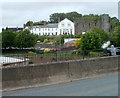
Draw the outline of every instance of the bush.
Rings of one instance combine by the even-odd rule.
[[[46,49],[45,48],[44,53],[48,53],[52,50],[49,49]]]
[[[100,52],[90,52],[90,56],[95,57],[96,57],[104,55]]]
[[[29,61],[29,64],[33,64],[33,62],[31,61]]]
[[[30,51],[27,53],[32,54],[37,54],[34,52]]]

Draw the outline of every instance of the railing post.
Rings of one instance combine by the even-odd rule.
[[[56,52],[56,62],[57,60],[57,50]]]
[[[24,64],[26,64],[26,55],[24,55]]]

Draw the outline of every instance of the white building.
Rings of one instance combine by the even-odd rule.
[[[56,35],[69,34],[73,34],[74,36],[75,32],[74,27],[74,23],[66,18],[65,19],[58,23],[54,24],[41,25],[33,26],[27,26],[23,29],[27,29],[31,31],[29,32],[39,35]]]

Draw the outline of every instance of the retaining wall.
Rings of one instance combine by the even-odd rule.
[[[119,70],[118,69],[118,65],[120,65],[120,56],[112,56],[110,57],[92,58],[93,59],[80,60],[72,61],[58,62],[39,64],[35,64],[26,66],[12,67],[8,67],[2,68],[2,87],[3,91],[8,90],[24,88],[39,86],[48,85],[57,83],[66,82],[79,79],[82,78],[88,77],[92,75],[96,75],[98,74],[110,72]]]

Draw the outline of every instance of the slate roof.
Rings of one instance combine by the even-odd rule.
[[[2,30],[2,31],[6,30],[10,30],[14,32],[22,31],[23,29],[24,28],[20,28],[16,27],[17,28],[7,28]]]
[[[32,26],[34,29],[34,27],[43,28],[58,28],[58,24],[57,23],[56,24],[52,24],[40,25]]]

